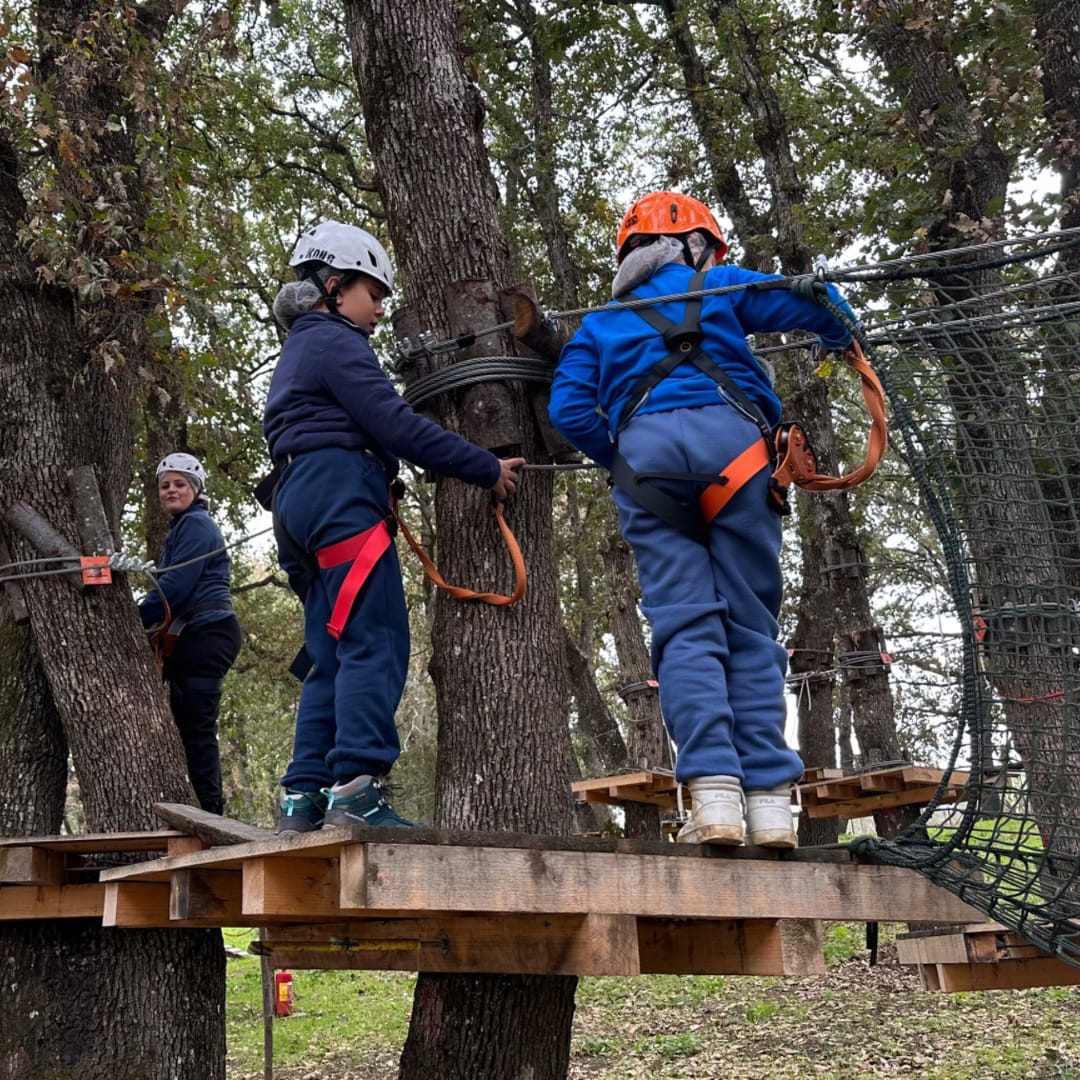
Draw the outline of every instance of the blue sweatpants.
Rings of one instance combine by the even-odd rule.
[[[781,519],[767,505],[768,469],[763,469],[735,495],[711,525],[707,547],[667,525],[615,487],[614,492],[623,534],[634,550],[643,596],[643,609],[652,629],[652,667],[659,682],[662,714],[678,749],[677,778],[682,782],[702,776],[727,775],[741,778],[745,790],[763,789],[798,780],[804,768],[798,754],[787,746],[784,738],[786,650],[776,642],[782,586],[779,562]],[[619,451],[636,472],[718,473],[761,435],[756,426],[727,404],[638,415],[619,436]],[[681,497],[701,489],[676,485],[668,491]]]
[[[313,665],[303,684],[298,710],[293,757],[281,784],[294,791],[312,791],[365,774],[385,776],[401,752],[394,717],[404,687],[410,648],[408,617],[396,548],[392,545],[379,559],[359,594],[340,639],[335,641],[326,630],[337,595],[352,563],[317,571],[307,578],[304,599],[305,645]],[[319,549],[344,540],[380,522],[388,513],[388,482],[380,461],[365,452],[329,448],[298,455],[285,469],[274,499],[279,524],[297,548],[313,557]],[[308,576],[311,568],[284,545],[279,545],[279,558],[294,587]]]

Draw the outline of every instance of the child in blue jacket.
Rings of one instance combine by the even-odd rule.
[[[404,686],[410,648],[408,620],[397,553],[384,526],[389,513],[389,487],[402,457],[425,469],[489,489],[500,499],[513,492],[518,458],[502,460],[413,412],[389,382],[368,342],[393,286],[393,269],[384,247],[365,230],[328,220],[302,235],[291,260],[299,278],[280,291],[273,312],[289,333],[273,375],[264,416],[264,431],[275,466],[282,470],[274,494],[274,514],[280,562],[304,604],[305,646],[313,665],[305,679],[299,703],[293,757],[283,779],[278,831],[308,831],[326,825],[410,825],[393,811],[382,782],[400,752],[394,717]]]
[[[777,640],[782,585],[779,560],[781,533],[763,438],[780,420],[781,407],[769,377],[746,343],[748,333],[802,329],[817,332],[826,347],[843,349],[851,334],[820,306],[785,289],[759,286],[776,278],[717,263],[728,250],[713,214],[699,201],[674,192],[653,192],[638,200],[625,215],[617,240],[618,269],[612,296],[624,300],[734,285],[751,287],[700,299],[700,308],[678,300],[635,311],[619,307],[588,315],[561,355],[550,399],[551,422],[577,447],[612,472],[621,530],[635,552],[663,716],[678,750],[677,779],[689,787],[693,811],[677,840],[737,846],[749,831],[751,844],[796,847],[790,804],[790,787],[802,775],[802,761],[784,740],[786,652]],[[719,482],[726,504],[707,525],[694,502],[704,486],[738,461],[752,461],[743,480]],[[666,509],[675,501],[694,519],[688,526]],[[844,303],[830,286],[831,300]]]

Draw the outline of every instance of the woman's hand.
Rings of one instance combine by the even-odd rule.
[[[497,499],[503,500],[515,492],[519,478],[515,471],[527,462],[523,456],[505,459],[499,459],[500,469],[500,477],[492,489]]]

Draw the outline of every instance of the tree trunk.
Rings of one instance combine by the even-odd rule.
[[[423,0],[405,5],[383,0],[345,0],[352,54],[391,237],[408,296],[423,324],[439,333],[503,321],[496,302],[498,286],[510,285],[508,248],[498,229],[497,196],[482,138],[483,111],[477,90],[465,76],[450,0]],[[507,511],[530,566],[529,594],[523,603],[509,609],[463,604],[440,596],[436,603],[431,670],[437,694],[440,723],[435,822],[442,827],[567,834],[575,824],[568,777],[567,723],[560,683],[563,653],[554,568],[550,476],[529,475]],[[401,1064],[403,1078],[560,1078],[566,1075],[576,979],[563,977],[421,976],[417,984],[412,1021]],[[506,576],[488,494],[444,478],[437,485],[436,508],[442,569],[451,579],[486,583]],[[461,403],[440,402],[446,425],[490,447],[513,447],[535,457],[541,448],[528,400],[519,389],[485,385],[463,394]],[[488,336],[483,347],[509,351],[509,340]]]
[[[629,717],[628,764],[635,769],[667,768],[671,762],[670,744],[661,713],[658,691],[640,686],[652,676],[651,660],[642,633],[642,621],[637,609],[640,594],[632,550],[617,530],[613,528],[602,550],[602,554],[610,599],[611,627],[621,671],[629,685],[637,684],[637,688],[623,695]],[[645,804],[629,803],[625,809],[627,837],[659,839],[661,834],[659,809]]]
[[[139,365],[151,355],[146,323],[154,301],[106,294],[109,281],[79,295],[65,275],[81,260],[105,266],[122,251],[137,266],[146,222],[148,193],[140,169],[139,131],[145,117],[133,110],[131,82],[140,80],[175,7],[142,7],[134,21],[113,17],[112,5],[73,1],[35,8],[41,52],[36,69],[52,130],[69,132],[68,142],[49,141],[54,197],[80,221],[94,217],[88,206],[100,198],[110,205],[114,231],[82,230],[43,265],[32,260],[17,234],[34,226],[18,186],[20,163],[10,131],[0,125],[0,315],[9,331],[0,338],[0,513],[17,501],[27,502],[78,548],[67,478],[76,465],[95,465],[114,537],[131,478],[132,428]],[[0,1035],[3,1080],[114,1078],[118,1080],[217,1080],[224,1075],[224,959],[219,932],[161,930],[131,933],[46,922],[2,928],[4,975],[14,1019]],[[123,575],[112,584],[79,593],[58,578],[33,579],[23,585],[34,643],[79,779],[88,827],[94,832],[154,828],[153,802],[191,799],[179,741]],[[0,519],[0,536],[17,560],[37,554]],[[33,821],[56,825],[55,777]],[[58,738],[47,707],[35,711],[53,740]],[[13,791],[19,781],[4,772],[0,790]],[[62,740],[53,746],[52,759],[66,754]]]

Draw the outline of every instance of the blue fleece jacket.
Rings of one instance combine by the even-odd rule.
[[[229,589],[230,562],[227,552],[218,553],[173,571],[160,573],[158,582],[168,601],[172,618],[181,618],[191,626],[217,621],[233,613]],[[203,502],[196,500],[188,509],[173,517],[161,555],[156,562],[160,571],[224,547],[222,534],[211,518]],[[153,588],[139,605],[143,626],[149,627],[159,624],[164,617],[160,593]]]
[[[390,476],[396,475],[401,457],[423,468],[485,488],[495,486],[501,470],[497,457],[413,412],[388,379],[369,344],[367,332],[340,316],[314,312],[302,315],[294,321],[271,380],[263,424],[272,459],[329,447],[368,450],[381,459]]]
[[[610,309],[586,316],[577,334],[563,349],[550,396],[549,415],[553,425],[579,449],[604,467],[611,468],[615,434],[633,387],[646,372],[667,354],[661,335],[630,309]],[[743,290],[704,298],[701,310],[702,348],[760,408],[771,425],[779,422],[782,408],[765,371],[746,343],[747,334],[801,329],[818,333],[827,348],[843,348],[850,344],[850,333],[820,306],[785,289]],[[718,392],[715,382],[690,363],[680,365],[653,390],[637,412],[644,414],[717,404]],[[693,271],[682,263],[669,263],[633,291],[638,296],[656,296],[688,290]],[[777,278],[727,265],[710,269],[705,278],[706,289]],[[678,323],[684,317],[685,301],[657,305],[658,313]],[[850,312],[839,293],[829,285],[830,298]]]

